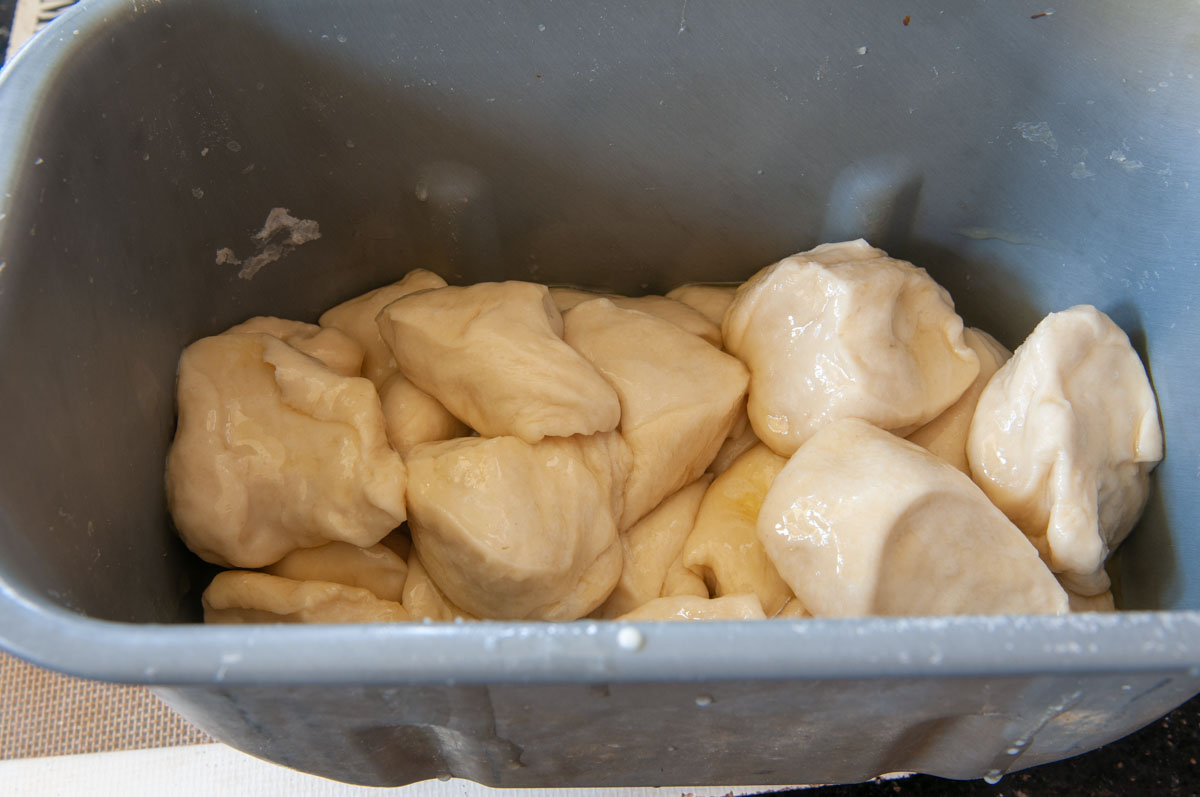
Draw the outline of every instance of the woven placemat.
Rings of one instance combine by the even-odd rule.
[[[210,743],[211,738],[179,716],[144,687],[95,682],[51,672],[0,652],[0,760]]]

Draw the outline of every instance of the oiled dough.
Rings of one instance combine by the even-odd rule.
[[[688,305],[699,312],[716,325],[720,327],[739,285],[733,284],[708,284],[696,283],[683,285],[668,292],[666,297]]]
[[[466,436],[470,431],[468,427],[448,412],[441,403],[414,385],[401,372],[395,372],[378,387],[388,440],[396,451],[405,456],[412,447],[420,443],[445,440]]]
[[[314,547],[336,539],[362,547],[372,546],[405,520],[406,470],[401,458],[387,443],[378,396],[368,379],[343,377],[272,335],[227,333],[193,342],[180,357],[177,391],[179,417],[176,435],[168,455],[166,479],[169,508],[185,544],[204,559],[225,566],[255,568],[273,563],[297,547]]]
[[[584,616],[599,606],[613,589],[621,572],[622,552],[615,522],[621,511],[621,486],[630,468],[630,453],[618,434],[613,431],[588,437],[546,438],[533,445],[514,437],[470,438],[418,445],[409,453],[409,521],[414,547],[430,576],[452,602],[480,618],[569,620]]]
[[[326,328],[313,324],[267,316],[258,316],[227,329],[227,333],[265,333],[279,338],[298,350],[319,360],[332,370],[344,376],[352,377],[360,375],[364,354],[362,346],[348,335],[338,329]]]
[[[758,520],[758,534],[777,569],[806,608],[816,616],[923,615],[1026,613],[1066,613],[1067,596],[1024,535],[995,507],[967,476],[918,446],[858,419],[841,419],[822,428],[799,449],[775,479],[763,503]]]
[[[586,435],[616,429],[622,409],[614,391],[589,363],[562,340],[562,318],[543,285],[512,281],[443,288],[405,296],[386,307],[377,318],[381,334],[392,350],[401,371],[412,383],[439,401],[449,412],[485,437],[513,435],[531,444],[547,436]]]
[[[962,323],[949,296],[925,271],[859,241],[823,245],[765,268],[740,287],[723,321],[725,348],[748,365],[751,375],[747,413],[758,437],[780,455],[789,456],[818,429],[838,418],[855,417],[904,435],[932,419],[956,401],[973,381],[979,369],[977,356],[963,340]]]
[[[1124,332],[1105,315],[1091,305],[1081,305],[1045,317],[982,391],[969,432],[968,453],[972,475],[986,493],[1029,537],[1061,580],[1083,596],[1106,592],[1110,583],[1102,567],[1109,553],[1125,538],[1140,514],[1149,492],[1149,473],[1162,457],[1163,445],[1154,394],[1142,364]]]
[[[256,623],[349,623],[400,622],[409,620],[409,616],[400,603],[380,599],[367,589],[322,581],[300,581],[252,571],[230,570],[218,574],[202,596],[205,622],[227,624]]]
[[[625,621],[726,620],[767,619],[756,596],[752,594],[743,594],[710,599],[693,596],[658,597],[616,619]]]
[[[716,475],[723,474],[737,458],[761,442],[751,426],[744,403],[739,411],[728,436],[706,471]]]
[[[987,333],[977,329],[969,328],[964,331],[964,339],[979,357],[980,369],[976,379],[962,396],[952,405],[932,420],[907,436],[908,440],[922,446],[970,476],[970,472],[966,450],[969,428],[980,395],[992,376],[1013,354]]]
[[[656,316],[674,324],[684,330],[700,337],[709,343],[719,348],[722,343],[718,319],[715,323],[694,308],[668,297],[652,295],[633,297],[604,293],[595,293],[577,289],[553,287],[548,290],[560,312],[565,313],[578,304],[598,298],[607,298],[615,305],[624,309],[637,310]]]
[[[384,307],[403,296],[419,291],[443,287],[447,284],[440,276],[424,269],[416,269],[409,272],[399,281],[373,290],[335,306],[321,315],[319,322],[322,327],[337,328],[358,342],[364,351],[361,375],[369,379],[378,387],[396,370],[396,364],[391,351],[380,335],[376,317]]]
[[[685,541],[691,533],[699,506],[712,477],[704,476],[670,496],[631,528],[621,534],[623,554],[623,567],[616,586],[605,602],[593,615],[598,618],[605,619],[617,617],[665,594],[663,588],[669,571],[680,558]],[[702,597],[709,597],[706,590]]]
[[[403,593],[403,605],[413,621],[451,622],[458,619],[467,620],[477,620],[476,616],[465,611],[451,602],[429,576],[422,563],[419,556],[414,553],[408,560],[409,570]]]
[[[757,535],[757,520],[760,508],[774,480],[787,463],[787,459],[776,454],[760,442],[743,454],[709,486],[700,504],[693,529],[683,547],[683,564],[702,576],[711,595],[717,597],[733,594],[752,593],[757,595],[766,614],[773,617],[792,596],[792,591],[777,571]]]
[[[378,598],[395,602],[402,602],[404,586],[408,570],[405,560],[382,543],[364,548],[341,542],[332,542],[321,546],[294,550],[275,563],[263,569],[265,573],[298,581],[323,581],[367,589]]]
[[[744,397],[748,376],[740,362],[663,319],[638,311],[619,308],[607,299],[595,299],[573,307],[564,318],[564,339],[590,362],[614,388],[620,400],[620,432],[633,454],[633,468],[625,488],[625,509],[618,528],[629,528],[673,492],[697,479],[712,461],[733,424]]]

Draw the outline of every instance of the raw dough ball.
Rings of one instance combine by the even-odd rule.
[[[702,576],[710,594],[715,597],[734,594],[753,593],[757,595],[766,614],[773,617],[792,597],[792,591],[777,570],[757,536],[757,520],[760,508],[774,480],[787,463],[787,459],[774,454],[768,447],[760,443],[745,453],[712,483],[701,501],[694,527],[683,548],[683,564]]]
[[[1086,596],[1105,592],[1110,584],[1102,568],[1109,553],[1125,538],[1139,516],[1149,493],[1149,473],[1162,457],[1162,439],[1155,398],[1144,369],[1124,332],[1094,306],[1082,305],[1046,317],[991,380],[980,396],[969,434],[968,453],[972,475],[992,501],[1028,535],[1050,567],[1074,591]]]
[[[699,312],[720,328],[727,310],[734,298],[738,285],[734,284],[687,284],[667,292],[666,297],[688,305]]]
[[[618,618],[623,621],[731,620],[767,619],[755,595],[747,594],[710,599],[692,596],[661,597],[650,601]]]
[[[263,569],[266,573],[295,581],[322,581],[367,589],[378,598],[401,603],[408,569],[406,561],[382,543],[363,548],[342,542],[333,542],[322,546],[294,550],[275,563]]]
[[[468,427],[448,412],[441,403],[411,383],[402,373],[395,372],[379,388],[381,403],[388,440],[397,452],[405,456],[412,447],[420,443],[447,440],[468,435],[470,431]]]
[[[332,370],[343,376],[352,377],[359,376],[364,356],[363,348],[354,339],[337,329],[327,329],[313,324],[260,315],[228,329],[227,333],[265,333],[279,338],[298,350],[320,361]]]
[[[748,413],[757,436],[777,453],[788,457],[820,427],[838,418],[856,417],[904,435],[937,416],[959,398],[975,378],[979,368],[977,356],[963,340],[962,323],[948,294],[922,270],[859,241],[823,245],[765,268],[740,287],[725,317],[723,330],[726,349],[747,364],[751,374]]]
[[[743,402],[728,436],[723,443],[717,454],[708,467],[707,472],[717,475],[724,473],[738,457],[760,443],[751,425]]]
[[[379,327],[405,376],[481,435],[489,437],[514,435],[531,444],[547,436],[566,436],[612,431],[620,420],[621,406],[613,390],[588,362],[562,340],[562,319],[544,286],[525,282],[504,282],[445,288],[409,295],[387,306],[378,316]]]
[[[1069,600],[1069,608],[1072,613],[1095,612],[1116,612],[1113,594],[1109,591],[1093,596],[1084,596],[1074,592],[1064,586]]]
[[[408,561],[409,570],[403,593],[403,603],[412,620],[417,621],[452,622],[459,619],[466,620],[478,620],[476,616],[464,611],[447,599],[438,586],[431,580],[418,555],[413,554]]]
[[[621,534],[623,553],[623,567],[616,587],[605,602],[592,616],[602,619],[614,618],[664,595],[663,588],[668,572],[680,557],[684,542],[691,532],[701,500],[712,477],[705,476],[676,492],[631,528]],[[708,598],[706,589],[701,596]]]
[[[551,297],[562,314],[583,302],[600,298],[607,298],[615,305],[624,309],[638,310],[663,319],[719,348],[722,343],[718,319],[715,323],[693,308],[667,297],[653,295],[634,297],[598,293],[568,288],[550,288]]]
[[[697,479],[713,460],[733,423],[743,400],[748,377],[741,363],[672,324],[640,311],[620,309],[607,299],[595,299],[572,308],[564,318],[564,339],[590,362],[614,388],[620,400],[620,433],[633,453],[633,470],[625,487],[625,509],[618,526],[627,529],[670,494]]]
[[[438,275],[423,269],[416,269],[409,272],[398,282],[376,289],[335,306],[321,315],[319,322],[321,326],[339,329],[355,340],[363,347],[364,355],[361,375],[369,379],[378,387],[397,369],[392,352],[380,335],[376,317],[385,306],[402,297],[418,291],[440,288],[446,286],[446,282]]]
[[[1027,539],[988,500],[967,476],[918,446],[858,419],[843,419],[821,429],[799,449],[776,478],[764,500],[758,520],[758,534],[777,569],[806,608],[816,616],[921,615],[1028,613],[1066,613],[1067,597]]]
[[[179,420],[176,435],[167,459],[167,503],[184,542],[203,559],[224,566],[255,568],[273,563],[295,548],[317,546],[336,539],[362,547],[372,546],[405,520],[405,465],[387,443],[379,401],[372,384],[363,378],[344,378],[270,334],[225,334],[200,340],[185,349],[179,362],[178,389]]]
[[[380,599],[366,589],[322,581],[298,581],[258,572],[234,570],[219,573],[202,595],[205,622],[229,624],[250,623],[348,623],[399,622],[409,620],[409,615],[399,603]]]
[[[952,405],[935,418],[909,435],[907,439],[925,448],[970,476],[966,450],[969,427],[980,395],[992,376],[1012,355],[1006,348],[987,333],[977,329],[969,328],[964,331],[964,339],[979,357],[980,369],[976,379],[962,396]]]
[[[430,576],[452,602],[480,618],[570,620],[586,615],[601,604],[616,584],[622,566],[622,552],[615,521],[621,510],[621,487],[630,469],[630,453],[618,434],[613,432],[586,437],[547,438],[533,445],[514,437],[470,438],[418,445],[410,452],[409,523],[415,548]]]

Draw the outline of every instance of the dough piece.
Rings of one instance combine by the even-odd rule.
[[[364,354],[363,348],[354,339],[337,329],[327,329],[313,324],[260,315],[228,329],[227,333],[265,333],[279,338],[298,350],[320,361],[341,376],[354,377],[360,375]]]
[[[843,419],[823,427],[799,449],[776,478],[763,503],[758,520],[758,534],[777,569],[806,608],[818,617],[1027,613],[1066,613],[1067,596],[1026,538],[988,500],[967,476],[918,446],[858,419]]]
[[[771,619],[802,619],[811,618],[813,615],[806,609],[801,601],[793,596],[788,601],[777,613],[771,616]]]
[[[1097,612],[1115,612],[1116,610],[1113,596],[1111,591],[1107,591],[1101,594],[1093,596],[1082,596],[1064,587],[1068,596],[1070,613]]]
[[[561,339],[563,321],[543,285],[516,281],[444,288],[404,297],[379,313],[379,327],[405,376],[486,438],[513,435],[533,444],[546,436],[588,435],[616,429],[621,410],[616,394],[591,365]]]
[[[403,603],[413,621],[451,622],[458,620],[477,620],[477,617],[463,610],[451,602],[429,576],[419,557],[414,554],[408,559],[409,571],[404,588]]]
[[[379,388],[381,403],[388,440],[397,452],[405,457],[412,447],[420,443],[446,440],[469,435],[470,429],[448,412],[442,404],[407,380],[402,373],[395,372]]]
[[[631,528],[621,534],[623,553],[623,567],[616,587],[605,602],[592,616],[602,619],[612,619],[664,595],[663,588],[669,570],[680,558],[684,543],[691,532],[701,500],[711,480],[712,476],[703,476],[696,481],[673,494]],[[702,596],[708,598],[706,589]]]
[[[702,576],[710,594],[715,597],[734,594],[756,593],[767,616],[775,615],[792,596],[792,590],[777,571],[757,535],[757,520],[762,503],[776,477],[787,463],[787,459],[779,456],[760,443],[745,453],[714,481],[705,494],[696,517],[695,525],[683,548],[683,564]]]
[[[711,599],[689,596],[663,597],[654,599],[616,619],[623,621],[729,620],[767,619],[755,595],[745,594]]]
[[[630,453],[618,434],[613,432],[586,437],[547,438],[533,445],[514,437],[470,438],[419,445],[410,452],[409,523],[415,548],[430,576],[452,602],[483,619],[576,620],[597,608],[614,588],[621,571],[622,551],[615,520],[621,509],[621,487],[630,469]]]
[[[564,318],[564,339],[589,361],[615,389],[620,401],[620,432],[633,454],[633,469],[625,488],[625,509],[618,527],[628,529],[669,495],[697,479],[713,460],[736,418],[744,396],[748,375],[740,362],[662,319],[642,312],[618,308],[608,299],[598,299],[575,306]]]
[[[695,309],[716,325],[720,327],[738,288],[738,284],[701,284],[697,283],[680,286],[668,292],[665,297],[678,301]]]
[[[409,615],[399,603],[380,599],[367,589],[321,581],[299,581],[263,573],[235,570],[219,572],[202,596],[205,623],[225,624],[266,623],[360,623],[409,621]]]
[[[366,589],[380,599],[401,603],[408,569],[406,561],[382,543],[363,548],[342,542],[332,542],[318,547],[296,549],[265,569],[265,573],[297,581],[321,581]]]
[[[177,431],[167,459],[167,498],[172,516],[186,545],[205,560],[227,567],[256,568],[273,563],[295,548],[317,546],[336,539],[365,548],[375,544],[405,520],[406,471],[402,459],[387,443],[378,397],[368,379],[342,377],[270,334],[225,334],[200,340],[186,348],[179,361]]]
[[[760,443],[750,423],[743,403],[730,432],[706,472],[718,475],[724,473],[741,455]]]
[[[980,395],[992,376],[1013,354],[987,333],[973,328],[964,329],[964,340],[977,354],[980,364],[980,370],[975,380],[963,395],[952,405],[931,421],[908,435],[907,439],[925,448],[968,475],[970,471],[966,450],[969,427]]]
[[[840,418],[856,417],[903,435],[932,420],[963,394],[979,372],[978,355],[963,341],[963,328],[949,295],[920,268],[890,257],[861,240],[823,245],[768,266],[740,287],[725,317],[723,328],[726,349],[747,364],[751,374],[748,413],[757,436],[777,453],[788,457],[820,427]]]
[[[409,272],[399,281],[376,289],[342,303],[326,311],[319,319],[320,326],[339,329],[358,342],[365,349],[361,375],[371,380],[378,389],[397,368],[392,352],[382,338],[375,318],[385,306],[402,297],[418,291],[440,288],[448,284],[440,276],[424,269],[416,269]]]
[[[665,320],[719,348],[723,345],[718,321],[714,323],[697,310],[668,297],[653,295],[638,297],[628,297],[615,294],[597,293],[571,288],[549,288],[550,294],[560,312],[564,313],[581,303],[599,298],[609,299],[613,304],[624,309],[637,310],[656,316]]]
[[[670,565],[665,576],[661,590],[661,597],[669,597],[690,595],[705,598],[711,597],[702,577],[682,563],[682,552]]]
[[[1149,473],[1162,457],[1163,444],[1154,395],[1142,364],[1123,331],[1095,307],[1082,305],[1045,317],[982,391],[970,429],[967,449],[972,475],[988,496],[1030,538],[1048,564],[1072,590],[1088,596],[1105,592],[1110,585],[1102,566],[1110,552],[1125,538],[1140,514],[1149,492]]]

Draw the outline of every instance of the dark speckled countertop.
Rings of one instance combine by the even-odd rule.
[[[1098,750],[1070,759],[1007,775],[998,784],[990,785],[982,781],[956,781],[921,775],[897,780],[838,786],[784,793],[828,797],[861,797],[869,795],[1004,795],[1012,797],[1074,794],[1101,797],[1136,794],[1177,797],[1200,794],[1200,696],[1138,732]],[[0,58],[6,48],[16,0],[0,0]]]

